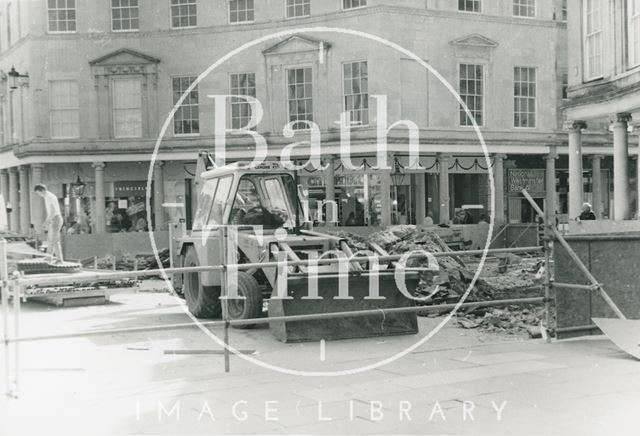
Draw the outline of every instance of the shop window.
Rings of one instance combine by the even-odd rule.
[[[131,31],[139,29],[139,9],[138,0],[112,0],[112,31]]]
[[[141,82],[140,78],[123,77],[113,78],[113,116],[114,138],[138,138],[142,136],[142,105]]]
[[[188,135],[199,134],[199,103],[198,86],[196,85],[185,98],[175,114],[173,123],[175,135]],[[183,95],[196,79],[194,76],[188,76],[186,77],[175,77],[172,79],[173,103],[175,106]]]
[[[67,32],[76,32],[76,0],[48,0],[48,30],[53,33],[58,32],[62,33]]]
[[[344,111],[349,114],[349,121],[352,126],[361,126],[369,124],[369,112],[368,75],[368,65],[366,61],[347,63],[343,65],[343,81],[344,103]]]
[[[254,0],[231,0],[229,3],[229,20],[231,24],[244,23],[249,23],[254,21],[254,17],[255,13],[254,8]]]
[[[286,18],[293,18],[306,17],[310,15],[311,0],[286,0]]]
[[[536,68],[516,67],[514,69],[514,127],[519,128],[532,128],[536,127]]]
[[[535,0],[513,0],[513,15],[519,17],[529,17],[527,18],[535,17],[536,13],[536,5]]]
[[[49,81],[49,94],[50,118],[51,138],[57,139],[66,138],[79,138],[79,100],[78,85],[77,81],[71,80]]]
[[[171,0],[171,22],[172,28],[182,28],[197,27],[197,7],[196,0]]]
[[[289,121],[293,124],[293,130],[304,130],[308,128],[307,123],[301,121],[313,122],[312,72],[312,68],[309,67],[305,68],[297,68],[287,70],[288,108]]]
[[[256,81],[254,73],[239,73],[230,75],[230,96],[243,96],[256,97]],[[241,98],[231,97],[231,121],[232,129],[239,130],[246,128],[251,120],[252,114],[251,105],[245,99]]]
[[[477,64],[460,64],[459,69],[459,93],[461,98],[479,126],[483,126],[484,122],[484,70],[483,65]],[[473,126],[472,120],[468,115],[461,104],[459,111],[461,126]]]

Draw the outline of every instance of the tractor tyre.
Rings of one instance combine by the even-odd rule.
[[[189,311],[198,318],[220,318],[222,311],[220,300],[220,286],[204,286],[201,284],[200,273],[184,273],[183,278],[183,292]],[[189,247],[184,258],[183,267],[196,267],[200,266],[195,248]]]
[[[243,271],[238,271],[238,295],[245,299],[230,299],[227,301],[229,318],[231,320],[252,319],[261,318],[263,309],[263,300],[262,293],[256,280],[253,276]],[[255,327],[255,325],[237,325],[233,327],[240,329],[250,329]]]

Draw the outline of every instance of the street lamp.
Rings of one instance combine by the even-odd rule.
[[[80,176],[78,174],[76,182],[70,184],[71,191],[70,193],[72,198],[80,198],[84,196],[86,185],[85,183],[81,181]]]
[[[16,71],[15,67],[13,65],[11,69],[7,74],[8,78],[8,82],[9,88],[13,90],[17,89],[22,86],[28,86],[29,82],[29,77],[28,73],[22,74]]]
[[[394,187],[394,204],[396,224],[400,223],[399,222],[398,197],[398,187],[404,183],[405,175],[401,170],[401,166],[397,158],[394,158],[394,170],[391,175],[392,183]]]

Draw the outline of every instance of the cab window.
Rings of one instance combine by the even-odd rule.
[[[220,179],[211,209],[211,212],[208,218],[207,222],[209,226],[223,225],[224,215],[226,209],[230,191],[233,180],[233,176],[228,176]]]
[[[218,184],[218,178],[205,181],[201,192],[198,198],[198,207],[196,215],[194,219],[193,226],[193,230],[202,230],[204,224],[207,220],[209,215]]]
[[[257,188],[253,180],[244,177],[239,184],[237,193],[234,202],[230,217],[230,224],[235,225],[262,225],[263,208]]]
[[[292,214],[286,197],[287,197],[284,187],[280,178],[273,178],[265,180],[265,189],[269,194],[270,206],[271,210],[279,212],[284,217],[286,217],[286,223],[288,226],[292,226],[291,220]]]

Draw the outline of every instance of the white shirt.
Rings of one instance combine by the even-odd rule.
[[[59,204],[58,199],[55,194],[48,191],[44,195],[44,199],[47,215],[47,219],[52,218],[55,216],[62,216],[61,213]]]
[[[434,224],[433,218],[429,216],[425,217],[424,225],[429,226],[433,226]]]

